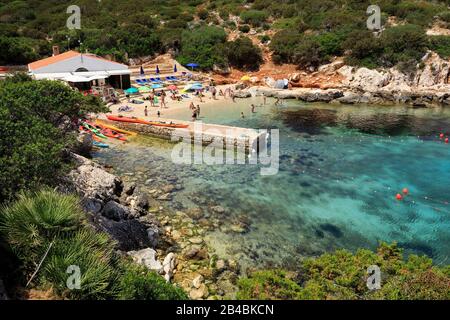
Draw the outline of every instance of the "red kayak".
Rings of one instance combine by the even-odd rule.
[[[159,122],[147,121],[143,119],[132,117],[117,116],[111,115],[107,115],[107,118],[112,121],[124,122],[142,124],[157,126],[175,128],[187,128],[190,126],[186,124],[181,124],[169,123]]]

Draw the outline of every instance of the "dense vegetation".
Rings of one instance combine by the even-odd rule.
[[[226,33],[239,30],[241,37],[253,30],[262,38],[268,29],[275,31],[270,47],[274,51],[273,59],[278,63],[292,63],[312,69],[336,56],[346,54],[348,63],[359,66],[378,67],[389,67],[397,64],[404,70],[409,70],[427,49],[435,50],[444,57],[448,56],[448,36],[426,36],[425,30],[435,24],[446,27],[450,24],[449,0],[434,1],[414,0],[381,0],[373,1],[351,0],[322,1],[308,0],[284,0],[280,1],[260,0],[172,0],[168,1],[146,0],[108,0],[98,1],[82,0],[42,1],[0,0],[0,64],[22,64],[50,54],[52,44],[59,44],[63,49],[76,48],[102,55],[110,55],[121,62],[130,58],[171,51],[175,53],[183,63],[194,62],[200,64],[203,69],[211,69],[215,64],[221,67],[228,65],[251,70],[257,69],[260,63],[258,46],[245,40],[238,45],[228,42]],[[374,4],[380,5],[382,13],[382,23],[385,30],[377,36],[366,29],[367,7]],[[81,30],[70,31],[66,28],[67,6],[78,4],[81,9]],[[237,59],[231,52],[238,54]]]
[[[184,292],[166,283],[165,279],[118,256],[114,249],[114,244],[108,235],[96,231],[87,223],[85,214],[79,206],[77,197],[59,194],[46,188],[59,184],[59,180],[71,166],[66,151],[75,145],[77,127],[73,121],[87,113],[106,111],[104,106],[97,98],[84,96],[58,81],[33,81],[27,75],[19,74],[0,82],[0,125],[3,129],[0,144],[0,276],[10,287],[23,287],[31,277],[50,246],[52,246],[30,285],[43,290],[51,289],[57,298],[80,299],[173,299],[186,298]],[[66,272],[71,265],[79,266],[81,273],[81,286],[79,290],[68,290],[66,282],[70,275]]]
[[[344,250],[339,250],[334,253],[325,254],[315,259],[308,259],[302,263],[299,273],[290,274],[281,270],[269,271],[257,271],[239,282],[240,291],[237,296],[241,299],[378,299],[411,300],[417,299],[446,300],[450,298],[450,266],[442,267],[433,266],[432,260],[424,256],[410,255],[407,260],[403,259],[402,250],[394,244],[381,243],[376,253],[366,249],[360,249],[354,254]],[[381,270],[381,289],[375,290],[369,290],[366,285],[368,277],[367,268],[376,264]]]
[[[181,299],[186,297],[183,291],[166,282],[164,278],[117,255],[114,250],[114,244],[107,234],[100,233],[88,225],[85,214],[78,205],[78,199],[74,196],[62,195],[50,190],[43,190],[29,195],[21,194],[16,202],[2,209],[0,216],[0,233],[3,238],[10,246],[20,263],[19,278],[23,285],[37,269],[42,258],[44,260],[32,282],[37,288],[50,288],[58,298],[79,299]],[[67,283],[71,271],[70,266],[78,266],[81,274],[79,288],[69,289]]]
[[[20,190],[35,189],[42,185],[52,185],[65,167],[64,150],[72,145],[76,140],[74,129],[70,122],[86,113],[104,110],[99,100],[93,97],[86,97],[59,82],[45,81],[32,81],[25,76],[19,75],[5,81],[0,82],[0,125],[2,129],[2,137],[0,141],[0,203],[12,199]]]

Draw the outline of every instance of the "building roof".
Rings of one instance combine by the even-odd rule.
[[[63,61],[76,56],[80,55],[81,54],[75,51],[68,51],[61,54],[36,61],[27,65],[30,71],[38,69],[58,62]]]
[[[67,51],[67,52],[31,63],[28,66],[29,71],[33,73],[59,73],[70,72],[85,71],[101,71],[124,70],[128,70],[128,66],[102,58],[93,54],[85,53],[82,54],[75,51]]]

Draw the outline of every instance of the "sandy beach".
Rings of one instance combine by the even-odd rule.
[[[204,93],[204,97],[202,97],[202,101],[192,93],[188,93],[189,98],[184,98],[180,101],[171,99],[169,91],[166,91],[167,94],[166,99],[166,103],[167,107],[161,107],[161,98],[158,96],[159,105],[154,107],[151,106],[150,101],[144,100],[144,104],[134,104],[130,102],[126,98],[122,98],[120,103],[109,106],[112,114],[120,114],[124,116],[137,117],[149,120],[174,120],[170,117],[182,108],[189,109],[189,105],[193,102],[195,106],[200,106],[200,108],[206,106],[210,107],[227,101],[233,103],[231,98],[228,96],[226,97],[216,94],[216,99],[213,99],[211,93],[209,92]],[[133,95],[130,99],[142,100],[150,95],[148,94],[140,94],[138,95]],[[218,93],[221,89],[223,92],[228,88],[232,88],[232,85],[220,85],[216,87]],[[133,107],[133,111],[123,112],[119,112],[118,109],[125,106]],[[145,116],[145,106],[148,106],[148,116]],[[160,111],[160,117],[156,116],[158,111]]]

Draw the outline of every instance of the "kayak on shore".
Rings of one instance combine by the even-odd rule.
[[[107,115],[108,120],[122,122],[141,124],[164,127],[177,128],[187,128],[190,126],[186,124],[167,123],[163,122],[148,121],[143,119],[132,117],[126,117],[118,115]]]
[[[110,129],[119,133],[120,133],[132,136],[136,136],[137,134],[137,133],[121,129],[116,127],[112,125],[107,124],[100,120],[96,120],[95,123],[96,125],[101,127],[104,128]]]
[[[109,145],[101,142],[95,141],[93,141],[93,145],[94,147],[103,148],[109,148]]]

